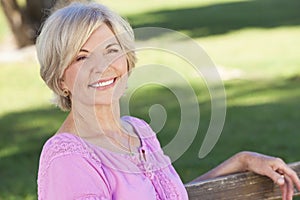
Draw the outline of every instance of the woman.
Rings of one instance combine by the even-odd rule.
[[[56,96],[56,103],[62,110],[70,111],[66,119],[56,134],[46,142],[41,153],[38,177],[38,199],[120,199],[124,200],[129,199],[188,199],[184,186],[172,165],[168,157],[164,155],[155,134],[145,122],[139,119],[131,117],[120,117],[119,100],[125,90],[129,72],[133,69],[136,59],[133,49],[134,45],[133,32],[129,24],[118,15],[102,5],[93,3],[86,4],[74,3],[66,7],[55,11],[46,21],[37,40],[37,49],[38,57],[41,67],[41,76],[46,83]],[[294,184],[300,190],[300,182],[295,172],[288,167],[281,159],[250,152],[241,152],[230,158],[214,169],[199,177],[194,180],[203,180],[241,171],[252,171],[269,177],[282,188],[283,199],[292,199]]]

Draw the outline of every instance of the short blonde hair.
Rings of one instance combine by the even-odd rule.
[[[117,14],[103,5],[96,3],[81,3],[77,2],[55,11],[45,22],[37,39],[36,46],[38,59],[40,64],[40,74],[42,78],[55,95],[54,101],[56,105],[64,111],[68,111],[71,109],[72,103],[69,96],[65,97],[60,85],[60,81],[66,68],[69,66],[84,44],[95,30],[104,23],[110,27],[114,33],[121,46],[126,53],[128,68],[128,72],[135,66],[136,58],[134,50],[134,35],[130,24]]]

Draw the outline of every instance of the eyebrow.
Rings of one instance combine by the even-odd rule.
[[[85,52],[89,53],[89,51],[85,49],[80,49],[79,53],[80,52]]]

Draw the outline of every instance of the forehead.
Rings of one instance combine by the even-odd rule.
[[[96,48],[104,48],[109,44],[118,42],[115,36],[115,35],[109,27],[109,26],[104,23],[94,31],[83,46],[82,49],[86,49],[90,51],[94,50]]]

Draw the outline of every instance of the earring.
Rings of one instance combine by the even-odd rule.
[[[63,95],[64,97],[68,97],[70,94],[68,90],[67,89],[63,89]]]

